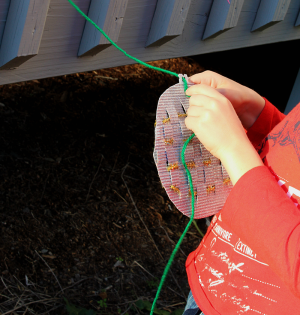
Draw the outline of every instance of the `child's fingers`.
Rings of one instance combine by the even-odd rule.
[[[222,94],[215,89],[207,85],[203,84],[197,84],[190,87],[186,90],[186,94],[191,96],[196,95],[204,95],[209,97],[214,98],[218,100],[223,101],[226,99]]]
[[[189,116],[185,118],[185,124],[187,128],[193,131],[195,131],[195,127],[199,124],[199,120],[198,117],[190,116]]]
[[[194,75],[188,78],[191,83],[200,84],[204,84],[215,87],[214,84],[215,80],[212,79],[218,74],[211,72],[213,71],[205,71]]]
[[[192,83],[197,84],[204,84],[210,86],[214,88],[218,88],[220,86],[228,83],[229,79],[215,72],[208,70],[203,72],[202,72],[189,77],[189,81]]]
[[[187,116],[189,117],[193,116],[191,117],[198,117],[202,116],[205,110],[203,107],[199,106],[190,106],[187,112]]]
[[[190,107],[193,106],[195,106],[207,108],[211,108],[216,101],[216,100],[206,95],[196,94],[194,95],[192,95],[189,100]],[[187,114],[189,113],[187,110]]]

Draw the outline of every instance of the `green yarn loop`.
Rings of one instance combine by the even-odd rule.
[[[163,285],[176,254],[182,242],[182,241],[191,225],[193,221],[194,217],[194,205],[195,201],[193,184],[191,175],[185,161],[185,156],[184,158],[186,148],[189,143],[193,138],[196,134],[192,134],[186,141],[183,146],[181,154],[181,159],[187,174],[189,184],[191,193],[191,216],[189,221],[187,225],[175,247],[171,255],[163,273],[155,298],[153,302],[151,310],[150,315],[153,315],[155,309],[156,303],[158,299]],[[142,65],[151,69],[169,74],[178,77],[180,76],[177,73],[150,65],[130,55],[122,49],[114,42],[113,42],[103,30],[87,16],[86,16],[72,0],[68,0],[69,2],[82,16],[99,30],[107,40],[121,52],[126,56],[131,59]],[[186,79],[182,77],[185,92],[187,90],[188,86]]]

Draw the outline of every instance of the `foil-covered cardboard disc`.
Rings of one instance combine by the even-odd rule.
[[[181,161],[181,152],[184,142],[193,134],[185,125],[186,112],[189,106],[189,98],[185,95],[183,83],[181,82],[167,89],[160,97],[158,104],[156,116],[155,139],[154,158],[160,179],[170,199],[178,209],[180,211],[187,216],[191,216],[191,194],[189,186],[187,174]],[[185,160],[191,173],[194,188],[195,202],[195,220],[216,214],[223,206],[232,188],[232,184],[228,174],[219,160],[211,154],[200,142],[196,136],[195,136],[188,145],[185,154]]]

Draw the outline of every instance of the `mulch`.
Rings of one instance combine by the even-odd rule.
[[[0,288],[0,314],[67,314],[65,298],[78,307],[104,314],[142,313],[134,303],[139,300],[153,302],[159,280],[169,257],[188,221],[172,204],[161,185],[153,159],[155,113],[159,96],[169,87],[178,82],[177,78],[137,65],[128,65],[120,67],[0,86],[0,217],[1,221],[0,256],[1,275]],[[193,225],[182,244],[163,289],[157,307],[170,312],[184,307],[189,290],[185,269],[186,256],[199,245],[201,237]],[[179,73],[194,74],[204,70],[193,58],[178,58],[152,62],[150,64]],[[206,228],[205,220],[198,220],[199,227],[204,233]]]

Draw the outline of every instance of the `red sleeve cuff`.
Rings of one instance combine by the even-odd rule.
[[[278,123],[284,119],[285,115],[282,113],[273,105],[265,98],[264,97],[265,102],[265,106],[263,110],[255,122],[248,130],[247,135],[254,147],[257,147],[260,143],[271,131]]]

